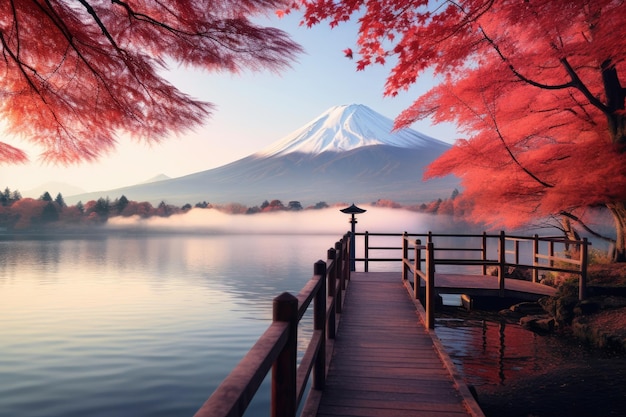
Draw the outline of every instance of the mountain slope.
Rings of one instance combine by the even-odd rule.
[[[392,121],[363,106],[352,105],[334,107],[313,121],[260,152],[221,167],[177,178],[103,192],[67,197],[68,201],[85,201],[102,197],[117,198],[124,194],[130,200],[147,201],[157,204],[161,201],[179,205],[204,201],[222,204],[236,202],[250,206],[259,204],[265,200],[279,199],[284,201],[299,200],[304,206],[324,200],[328,203],[343,202],[371,202],[380,199],[390,199],[405,204],[413,204],[448,197],[458,185],[458,179],[452,177],[422,182],[423,168],[451,146],[412,130],[390,133]]]
[[[377,113],[363,105],[354,104],[333,107],[302,127],[293,132],[269,147],[255,154],[259,157],[268,157],[295,153],[318,154],[329,151],[338,152],[343,152],[366,146],[385,145],[407,148],[439,146],[443,148],[448,147],[445,143],[410,129],[394,132],[392,120]]]

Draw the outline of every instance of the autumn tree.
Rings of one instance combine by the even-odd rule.
[[[293,201],[289,201],[287,208],[287,210],[296,211],[303,210],[303,208],[300,202],[295,200]]]
[[[126,217],[134,216],[138,216],[142,218],[147,218],[155,213],[155,209],[150,202],[143,202],[129,201],[129,202],[122,212],[120,214]]]
[[[168,217],[173,214],[177,211],[177,208],[162,201],[161,201],[157,207],[156,211],[156,215],[162,217]]]
[[[323,201],[321,201],[317,203],[312,207],[315,209],[322,209],[327,208],[329,207],[327,203]]]
[[[355,51],[348,51],[356,60],[358,70],[375,63],[392,63],[384,94],[393,96],[410,87],[428,70],[434,74],[438,83],[398,116],[395,127],[402,128],[421,118],[432,117],[435,122],[453,122],[467,136],[431,165],[426,173],[427,178],[452,174],[461,178],[464,190],[457,199],[471,200],[471,214],[474,219],[496,226],[516,227],[550,215],[563,215],[585,227],[582,215],[587,207],[605,206],[612,215],[616,232],[614,260],[626,261],[626,92],[620,79],[626,69],[626,4],[621,0],[460,0],[456,1],[400,0],[301,0],[298,6],[304,8],[304,22],[310,26],[328,18],[332,27],[358,14],[359,36]]]
[[[11,208],[17,217],[12,225],[13,229],[26,229],[37,223],[41,217],[44,208],[49,202],[40,199],[36,200],[31,198],[24,198],[14,203]]]
[[[284,205],[281,200],[275,199],[265,205],[265,201],[261,206],[261,208],[263,212],[281,211],[287,209]]]
[[[7,0],[0,11],[0,47],[2,51],[0,86],[0,116],[6,122],[8,131],[40,146],[43,160],[67,163],[94,159],[112,149],[119,133],[126,133],[135,139],[153,142],[197,126],[209,115],[213,105],[195,99],[180,91],[163,78],[162,71],[172,64],[196,67],[210,71],[275,70],[285,67],[299,50],[283,31],[254,24],[250,19],[272,11],[283,5],[283,0],[144,0]],[[7,143],[0,142],[0,163],[24,161],[28,158],[25,152]]]
[[[120,198],[115,200],[113,204],[118,214],[122,212],[128,206],[129,202],[129,201],[125,195],[122,195]]]

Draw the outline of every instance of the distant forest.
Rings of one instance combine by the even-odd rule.
[[[7,187],[0,195],[0,230],[16,232],[51,229],[86,227],[105,224],[109,218],[117,216],[128,217],[137,216],[141,218],[160,217],[168,217],[175,214],[184,214],[193,208],[217,210],[228,214],[249,215],[268,212],[285,211],[317,210],[331,207],[325,202],[321,201],[314,205],[305,207],[298,201],[290,201],[286,204],[279,200],[266,200],[258,206],[249,207],[236,203],[216,205],[203,201],[192,205],[188,203],[180,207],[168,204],[163,200],[155,208],[150,202],[138,202],[129,200],[124,196],[112,200],[107,197],[89,201],[85,203],[79,202],[75,205],[67,205],[59,192],[54,199],[49,192],[43,193],[38,199],[22,198],[20,192]],[[390,200],[381,199],[370,204],[380,207],[399,208],[419,212],[462,216],[467,209],[456,204],[456,196],[460,193],[455,189],[450,198],[444,200],[440,199],[417,205],[405,206]],[[346,205],[344,203],[337,203],[332,206]]]

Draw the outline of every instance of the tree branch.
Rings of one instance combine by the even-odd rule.
[[[522,81],[538,88],[549,90],[559,90],[569,88],[576,87],[574,80],[567,83],[557,85],[549,85],[540,83],[526,77],[517,71],[517,69],[512,65],[492,39],[489,37],[481,26],[480,30],[483,35],[484,39],[489,43],[496,52],[503,62],[507,64],[508,67],[516,77]]]
[[[584,223],[581,219],[574,215],[570,213],[562,210],[559,214],[570,219],[574,221],[582,227],[586,231],[592,235],[600,239],[611,243],[615,243],[615,239],[604,236],[597,232],[592,229]]]
[[[516,157],[510,147],[506,142],[500,130],[494,114],[490,110],[489,115],[494,127],[494,129],[500,141],[503,145],[505,149],[515,164],[525,173],[538,183],[543,186],[547,188],[552,188],[554,186],[544,181],[539,178],[533,173],[521,164],[521,163]]]
[[[600,110],[605,114],[610,114],[608,107],[594,96],[587,88],[578,75],[568,62],[566,58],[561,58],[560,61],[566,70],[569,76],[571,77],[573,85],[572,86],[579,90],[589,101],[592,105],[596,107]]]

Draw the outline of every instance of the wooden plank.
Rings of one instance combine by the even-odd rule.
[[[374,275],[353,273],[346,295],[342,317],[334,344],[334,349],[325,388],[322,393],[317,413],[318,417],[362,417],[411,416],[429,417],[458,417],[471,415],[454,380],[434,347],[432,336],[422,324],[413,303],[404,289],[399,273]]]
[[[435,280],[436,288],[442,293],[472,293],[488,295],[497,295],[498,288],[498,280],[496,276],[486,275],[452,274],[437,273]],[[512,293],[520,293],[520,295],[527,294],[532,294],[540,296],[553,296],[556,292],[555,288],[545,285],[522,280],[507,278],[505,281],[505,289]],[[372,282],[387,281],[391,282],[400,279],[400,272],[371,272],[365,273],[353,272],[354,279],[361,281]],[[380,294],[378,296],[381,301],[387,299],[388,295]],[[480,290],[487,290],[481,293]]]

